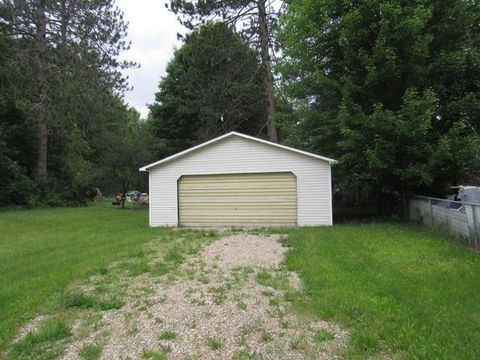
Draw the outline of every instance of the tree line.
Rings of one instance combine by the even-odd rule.
[[[119,54],[128,49],[127,26],[122,13],[112,0],[67,0],[63,1],[43,0],[7,0],[0,4],[0,181],[0,205],[15,204],[34,206],[51,206],[83,203],[92,193],[93,186],[105,189],[110,192],[121,191],[133,185],[139,186],[146,182],[133,171],[139,161],[148,161],[152,158],[150,136],[138,113],[123,102],[122,95],[128,88],[127,80],[120,71],[137,64],[118,60]]]
[[[233,130],[277,141],[340,160],[334,174],[335,188],[359,202],[359,191],[364,198],[377,201],[379,209],[414,192],[442,196],[453,184],[478,182],[480,165],[480,99],[479,4],[467,0],[398,2],[391,0],[346,2],[334,0],[296,0],[283,3],[263,0],[226,0],[218,1],[172,0],[166,5],[189,31],[167,67],[146,120],[123,102],[122,95],[129,85],[120,70],[136,64],[118,61],[118,55],[128,48],[126,22],[113,0],[63,1],[15,0],[0,4],[0,178],[3,188],[0,192],[0,204],[52,205],[83,201],[91,186],[103,187],[111,192],[146,186],[146,178],[137,172],[139,166]]]

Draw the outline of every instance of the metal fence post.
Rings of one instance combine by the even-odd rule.
[[[474,239],[475,249],[479,249],[478,242],[478,232],[477,225],[478,227],[477,218],[477,210],[475,205],[472,205],[473,224],[474,234]]]
[[[434,224],[433,207],[432,203],[432,199],[431,198],[427,199],[429,200],[430,213],[431,221],[431,225],[433,228]]]

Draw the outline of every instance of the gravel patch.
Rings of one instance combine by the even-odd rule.
[[[207,266],[218,266],[224,269],[229,269],[244,266],[278,266],[282,260],[286,249],[279,242],[281,235],[262,236],[247,234],[238,234],[222,238],[206,247],[203,252],[203,257]]]
[[[154,354],[164,354],[170,359],[335,359],[349,340],[349,333],[336,324],[309,317],[303,317],[293,311],[287,295],[299,288],[300,281],[295,273],[288,272],[281,264],[286,249],[279,243],[280,235],[263,236],[240,233],[224,237],[204,247],[202,252],[189,258],[173,273],[157,276],[146,273],[129,279],[122,308],[94,313],[99,318],[86,334],[80,336],[78,331],[88,319],[78,319],[72,329],[72,339],[62,359],[80,359],[79,352],[86,345],[96,343],[104,345],[100,359],[130,359],[153,358]],[[320,342],[314,338],[318,330],[327,331],[332,335],[331,339]]]

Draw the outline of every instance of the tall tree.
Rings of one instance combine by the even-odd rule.
[[[274,81],[272,73],[271,56],[271,51],[274,46],[273,33],[272,29],[276,21],[278,13],[274,8],[274,0],[233,0],[213,1],[191,0],[170,0],[170,9],[178,16],[181,23],[191,30],[200,26],[216,20],[220,20],[232,26],[236,27],[240,34],[254,46],[258,50],[261,61],[261,69],[265,98],[266,124],[268,136],[271,141],[278,141],[277,128],[274,119],[275,106],[274,95]]]
[[[257,72],[258,62],[256,54],[241,37],[236,34],[224,23],[211,23],[200,28],[187,36],[185,42],[176,52],[167,67],[166,76],[160,81],[159,90],[155,96],[155,103],[150,106],[150,119],[158,138],[162,140],[162,150],[159,155],[164,156],[181,150],[232,130],[238,130],[256,136],[262,131],[266,116],[263,105],[263,92],[261,75]]]
[[[33,71],[35,81],[29,93],[24,89],[17,94],[23,103],[30,107],[28,113],[32,113],[36,122],[37,156],[35,166],[35,178],[39,184],[45,184],[47,180],[47,158],[49,125],[53,117],[52,104],[57,96],[61,96],[67,77],[75,76],[77,80],[87,73],[86,69],[96,69],[91,74],[100,75],[95,81],[102,83],[108,90],[121,91],[127,86],[125,80],[118,71],[119,67],[132,65],[117,61],[118,54],[129,47],[125,41],[127,25],[123,20],[123,14],[114,4],[114,0],[90,0],[86,1],[76,0],[57,1],[51,0],[7,0],[2,2],[0,23],[8,32],[10,36],[22,38],[21,46],[15,48],[16,53],[11,64],[20,73],[30,66],[30,54],[34,54],[35,61]],[[86,79],[93,80],[90,75]]]
[[[14,94],[14,90],[16,86],[21,86],[22,84],[13,81],[8,75],[6,64],[9,60],[9,56],[16,40],[5,37],[0,30],[0,182],[2,185],[2,190],[0,193],[0,205],[7,204],[20,204],[25,203],[35,187],[35,183],[30,178],[31,173],[29,170],[33,168],[35,160],[35,137],[30,130],[35,125],[31,123],[25,113],[19,110],[15,103]]]
[[[301,1],[290,2],[281,23],[280,39],[283,46],[284,59],[279,69],[282,74],[284,89],[294,108],[294,120],[290,121],[289,129],[297,135],[291,137],[316,150],[340,158],[346,181],[365,188],[369,187],[377,193],[396,191],[418,191],[441,192],[442,186],[455,183],[479,173],[479,132],[480,85],[476,80],[480,74],[480,37],[478,31],[480,16],[480,4],[466,0],[398,2],[393,0],[344,2],[325,0]]]

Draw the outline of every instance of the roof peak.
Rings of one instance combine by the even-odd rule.
[[[189,153],[231,136],[234,135],[239,137],[273,146],[314,158],[325,161],[331,164],[338,162],[333,159],[308,152],[284,145],[274,142],[255,137],[248,135],[236,131],[232,131],[227,133],[200,144],[177,153],[156,162],[147,165],[138,169],[141,171],[147,171],[151,168],[183,156]]]

